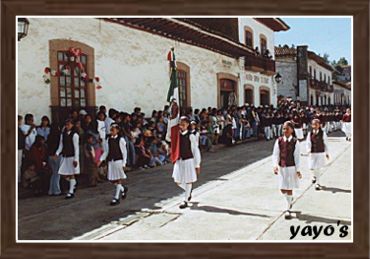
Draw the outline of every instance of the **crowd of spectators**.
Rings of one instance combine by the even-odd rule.
[[[88,175],[90,186],[95,186],[100,182],[105,182],[106,168],[102,167],[92,170],[91,163],[98,162],[103,151],[102,144],[109,133],[110,124],[115,121],[120,127],[121,136],[125,138],[128,156],[126,171],[150,168],[163,165],[170,162],[170,144],[165,139],[169,114],[169,106],[165,105],[163,110],[153,110],[151,114],[144,114],[138,106],[130,113],[111,108],[107,111],[106,106],[100,106],[97,114],[89,114],[84,110],[73,110],[68,117],[73,121],[75,130],[79,135],[81,175]],[[280,100],[276,108],[271,105],[255,107],[254,105],[232,106],[225,109],[209,108],[197,109],[187,108],[182,110],[182,115],[188,116],[190,120],[196,122],[196,129],[200,134],[199,144],[202,152],[213,151],[215,146],[222,145],[231,146],[240,142],[248,142],[248,140],[261,140],[270,141],[282,135],[282,124],[288,120],[292,121],[306,133],[313,118],[319,118],[323,127],[327,133],[338,129],[341,118],[345,112],[346,106],[321,106],[317,107],[301,105],[298,101]],[[60,160],[54,156],[59,144],[62,126],[51,122],[47,116],[42,116],[40,124],[36,125],[32,113],[24,116],[18,116],[18,162],[19,168],[18,181],[26,188],[31,188],[37,194],[61,195],[60,178],[57,172]],[[89,155],[92,149],[94,154],[93,158]]]

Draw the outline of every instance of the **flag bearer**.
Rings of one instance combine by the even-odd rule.
[[[179,134],[179,138],[178,143],[171,143],[172,145],[174,144],[178,145],[178,152],[176,161],[174,165],[173,173],[172,177],[173,177],[176,184],[185,191],[184,197],[183,201],[178,208],[183,209],[187,207],[188,203],[191,199],[192,184],[197,181],[197,177],[196,168],[198,168],[197,171],[199,171],[201,158],[200,156],[200,152],[197,152],[197,143],[196,136],[189,131],[189,120],[186,116],[180,118],[179,128],[180,128]]]

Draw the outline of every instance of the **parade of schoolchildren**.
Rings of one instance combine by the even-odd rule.
[[[149,116],[141,112],[140,107],[136,107],[132,112],[118,111],[113,108],[108,109],[101,105],[97,114],[88,114],[83,110],[73,110],[63,125],[56,125],[44,115],[38,123],[32,114],[18,115],[18,132],[19,170],[18,180],[22,187],[31,190],[34,195],[65,195],[66,199],[74,198],[77,188],[92,187],[104,181],[110,181],[116,186],[111,205],[116,205],[127,196],[128,188],[124,183],[126,173],[153,168],[171,162],[170,142],[166,141],[167,125],[170,114],[170,108],[167,104],[163,110],[155,111]],[[344,131],[347,141],[351,141],[351,109],[347,106],[302,106],[299,102],[290,100],[280,100],[278,107],[268,106],[255,106],[247,104],[240,107],[234,106],[222,110],[210,107],[199,109],[188,108],[181,111],[180,125],[183,133],[188,131],[192,133],[189,144],[181,144],[180,147],[187,147],[188,157],[196,158],[198,167],[200,167],[200,153],[213,152],[219,146],[246,145],[251,141],[276,141],[273,152],[274,172],[278,173],[280,166],[281,172],[279,182],[280,188],[287,199],[287,212],[291,208],[292,190],[298,186],[299,171],[312,171],[313,180],[316,184],[316,189],[320,190],[320,168],[324,166],[330,153],[326,143],[327,135],[336,131]],[[175,180],[180,178],[179,183],[186,192],[186,200],[179,206],[186,207],[191,193],[191,184],[188,188],[186,184],[195,181],[198,173],[192,164],[177,165]],[[310,168],[299,168],[299,156],[310,153]],[[284,143],[292,139],[295,147],[286,147]],[[187,173],[187,178],[179,173],[182,167]],[[306,138],[307,147],[299,145]],[[83,181],[85,186],[79,186],[79,180]]]

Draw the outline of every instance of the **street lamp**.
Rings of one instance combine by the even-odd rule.
[[[274,80],[278,83],[280,83],[282,79],[282,76],[278,73],[277,73],[274,78],[276,79]]]
[[[29,22],[27,18],[18,18],[18,41],[19,41],[23,38],[27,36],[29,26]]]

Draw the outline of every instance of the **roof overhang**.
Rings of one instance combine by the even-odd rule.
[[[165,37],[210,50],[230,57],[237,58],[244,56],[251,55],[253,50],[240,43],[216,34],[196,26],[174,18],[102,18],[103,20],[119,24]]]
[[[321,66],[333,72],[335,71],[333,67],[325,62],[325,60],[321,57],[317,55],[313,52],[312,51],[308,51],[308,58],[312,59],[313,60]]]
[[[278,18],[256,18],[254,19],[268,27],[272,30],[276,32],[279,31],[286,31],[290,29],[290,28],[282,19]]]

